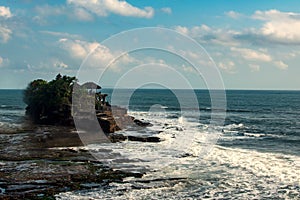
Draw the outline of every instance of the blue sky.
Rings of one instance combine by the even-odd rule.
[[[97,51],[89,58],[91,66],[97,63],[109,63],[117,54],[117,50],[108,48],[104,41],[115,34],[131,29],[147,27],[160,27],[170,29],[193,39],[203,46],[213,60],[223,79],[225,88],[230,89],[300,89],[300,1],[255,0],[251,1],[225,0],[199,1],[185,0],[130,0],[126,1],[114,0],[92,0],[88,1],[80,0],[52,1],[42,0],[38,1],[21,0],[19,1],[0,1],[0,88],[24,88],[31,80],[39,78],[50,80],[58,73],[70,75],[76,75],[83,61],[89,53],[97,47]],[[104,74],[99,83],[105,87],[114,87],[117,81],[136,66],[151,63],[154,78],[158,66],[162,66],[159,74],[173,81],[172,87],[181,89],[182,85],[168,76],[171,68],[167,69],[163,66],[169,66],[175,69],[187,79],[194,88],[205,88],[205,83],[195,72],[189,63],[167,52],[144,49],[126,54],[106,70],[100,67],[96,70],[85,70],[83,79],[88,80],[90,76],[97,77]],[[150,41],[155,39],[171,46],[170,41],[177,41],[162,38],[174,36],[162,35],[161,39],[149,36]],[[143,80],[143,73],[152,73],[149,69],[142,70],[135,77],[137,83]],[[131,87],[130,83],[124,83],[123,87]],[[198,55],[198,60],[204,59]],[[152,64],[157,62],[157,67]]]

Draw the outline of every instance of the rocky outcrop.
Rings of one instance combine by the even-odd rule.
[[[43,125],[59,125],[75,127],[74,121],[81,120],[87,125],[81,125],[88,130],[88,127],[96,120],[90,120],[95,118],[94,114],[96,113],[98,123],[99,123],[103,131],[108,134],[125,128],[134,124],[143,127],[149,126],[150,123],[135,119],[132,117],[127,115],[127,111],[125,108],[121,108],[117,106],[111,106],[106,100],[107,94],[102,94],[100,90],[102,87],[92,82],[88,82],[82,85],[78,84],[75,77],[63,76],[59,74],[51,81],[47,81],[39,79],[30,82],[24,92],[24,96],[23,100],[27,104],[26,111],[27,116],[36,124]]]
[[[156,143],[161,141],[162,140],[158,137],[152,136],[127,136],[120,134],[118,134],[114,133],[116,134],[111,134],[107,137],[109,138],[111,142],[115,143],[116,142],[121,142],[126,140],[130,141],[147,142],[152,142]]]
[[[104,115],[105,116],[97,117],[97,119],[104,133],[114,133],[116,131],[121,130],[112,116],[108,116]]]
[[[137,125],[143,127],[148,127],[153,125],[149,122],[145,122],[137,119],[134,119],[133,122]]]
[[[148,127],[153,125],[149,122],[147,122],[140,120],[128,115],[126,109],[114,106],[113,108],[103,112],[97,112],[96,116],[101,127],[105,134],[106,133],[113,133],[122,129],[126,129],[126,127],[135,127],[133,126],[142,127]]]
[[[40,126],[31,132],[8,134],[0,134],[0,199],[54,199],[54,195],[63,192],[84,189],[89,189],[95,187],[104,187],[108,186],[110,182],[118,182],[127,177],[140,177],[144,174],[114,170],[105,165],[90,155],[88,151],[79,147],[74,149],[74,146],[80,146],[82,144],[75,130],[67,127]]]

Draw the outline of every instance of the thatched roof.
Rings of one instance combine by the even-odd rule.
[[[87,82],[83,84],[82,87],[85,87],[87,89],[101,89],[101,86],[100,86],[93,82]]]

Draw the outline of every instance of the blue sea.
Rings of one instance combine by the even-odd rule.
[[[147,143],[128,141],[121,143],[92,144],[82,147],[96,153],[99,160],[116,169],[135,172],[147,172],[142,178],[128,178],[121,182],[110,183],[108,186],[78,191],[67,192],[56,195],[57,199],[300,199],[300,91],[278,91],[230,90],[226,91],[226,110],[217,112],[225,118],[223,125],[215,125],[211,121],[212,114],[211,101],[208,90],[198,90],[192,91],[197,96],[197,107],[182,108],[191,101],[189,95],[184,95],[186,99],[177,100],[174,91],[161,89],[123,90],[118,91],[119,97],[132,93],[128,99],[108,99],[119,106],[128,108],[128,114],[142,120],[150,122],[153,126],[138,130],[129,127],[119,132],[125,135],[158,136],[163,140],[159,143]],[[10,132],[19,128],[24,120],[25,105],[22,101],[22,90],[0,90],[0,132]],[[112,149],[114,154],[121,156],[113,158],[106,155],[102,155],[100,149]],[[108,93],[111,98],[114,91],[110,89],[103,89],[102,93]],[[177,93],[185,94],[191,91],[178,90]]]
[[[0,132],[2,133],[11,132],[15,132],[15,131],[20,129],[24,121],[25,109],[26,105],[23,101],[23,90],[2,90],[4,89],[0,90]]]

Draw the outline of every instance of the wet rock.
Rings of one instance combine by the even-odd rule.
[[[97,117],[99,123],[103,131],[103,132],[108,133],[112,133],[116,131],[120,130],[120,129],[113,117],[107,116],[103,116],[101,117]]]
[[[117,142],[121,142],[127,140],[127,137],[121,134],[111,134],[107,137],[109,138],[111,142],[116,143]]]
[[[162,140],[158,137],[154,136],[140,136],[142,137],[134,136],[125,136],[121,134],[111,134],[108,136],[111,141],[111,142],[115,143],[116,142],[121,142],[127,140],[131,141],[148,142],[154,142],[156,143],[161,141]]]
[[[177,156],[180,158],[190,157],[194,155],[189,153],[184,153],[184,154]]]
[[[128,136],[128,140],[131,141],[147,142],[156,142],[154,143],[160,142],[160,138],[158,137],[153,136],[147,137],[140,137],[132,136]]]
[[[94,187],[88,184],[93,183],[101,185],[106,185],[113,181],[119,182],[126,177],[143,177],[142,173],[127,172],[114,170],[92,157],[88,151],[72,147],[64,147],[67,146],[82,145],[76,132],[72,129],[64,127],[52,127],[46,126],[39,128],[36,132],[1,135],[0,146],[0,199],[54,199],[54,195],[63,192],[74,190],[85,189],[88,187]],[[15,142],[17,137],[18,142],[10,143],[13,139]],[[46,135],[48,137],[44,140],[40,140]]]
[[[134,123],[139,126],[144,127],[152,126],[153,125],[149,122],[146,122],[136,119],[135,118]]]

